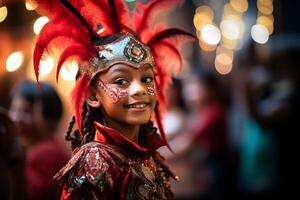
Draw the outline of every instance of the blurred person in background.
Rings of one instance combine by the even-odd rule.
[[[13,89],[11,106],[10,107],[9,114],[16,126],[19,139],[26,150],[25,174],[27,195],[29,200],[42,199],[59,199],[61,192],[57,183],[52,178],[67,161],[69,157],[64,149],[63,150],[56,138],[57,134],[57,129],[63,113],[63,107],[61,99],[54,88],[48,84],[40,81],[39,86],[34,82],[28,80],[22,82]]]
[[[189,112],[184,130],[184,132],[175,137],[170,142],[170,146],[174,149],[175,155],[166,155],[169,163],[181,163],[181,167],[176,168],[174,173],[178,173],[180,180],[178,183],[174,183],[174,191],[178,198],[176,199],[225,199],[226,186],[227,182],[227,154],[228,150],[227,141],[227,133],[226,110],[223,97],[223,92],[216,77],[212,74],[204,73],[200,75],[188,75],[184,81],[183,90],[183,96]]]
[[[262,127],[265,131],[264,137],[272,137],[272,140],[263,146],[265,150],[269,147],[274,149],[266,156],[260,159],[265,163],[270,163],[275,154],[277,162],[277,180],[277,184],[270,193],[267,191],[261,194],[258,194],[253,197],[258,199],[268,197],[272,198],[276,195],[286,198],[294,196],[300,196],[297,193],[296,183],[299,176],[299,166],[295,161],[298,142],[296,133],[299,132],[298,118],[300,113],[299,105],[299,59],[300,53],[299,49],[287,48],[272,52],[267,66],[272,73],[272,80],[265,92],[263,100],[258,100],[257,90],[255,91],[250,81],[246,82],[245,87],[245,101],[249,116],[257,123],[256,127]],[[275,182],[273,175],[269,175],[269,179],[272,180],[271,184]],[[269,186],[268,185],[264,185],[265,189]],[[268,173],[272,172],[269,168]],[[268,146],[267,146],[270,142],[272,143]],[[273,169],[276,170],[275,166]]]
[[[240,150],[239,169],[238,175],[239,175],[238,188],[241,193],[240,199],[250,199],[271,198],[272,194],[277,190],[278,182],[278,161],[277,157],[278,146],[274,132],[270,127],[263,124],[251,114],[254,111],[248,109],[255,109],[255,113],[259,113],[263,115],[269,112],[276,104],[272,90],[273,75],[269,67],[262,65],[254,65],[242,73],[246,73],[243,81],[247,80],[246,87],[242,93],[244,97],[243,101],[246,109],[246,116],[242,122]],[[255,108],[253,107],[255,103]]]
[[[0,196],[2,200],[20,200],[25,199],[25,195],[24,166],[24,155],[21,146],[18,142],[15,137],[14,131],[14,127],[13,123],[10,119],[6,110],[0,107]]]

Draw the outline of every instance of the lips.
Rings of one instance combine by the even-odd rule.
[[[150,104],[146,102],[135,102],[137,103],[132,103],[125,106],[130,109],[142,110],[148,106]]]

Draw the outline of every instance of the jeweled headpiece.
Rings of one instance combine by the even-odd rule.
[[[33,0],[38,6],[36,10],[41,14],[47,16],[50,20],[42,29],[37,39],[34,52],[34,67],[37,80],[39,75],[39,63],[45,50],[50,50],[53,45],[61,51],[57,67],[56,79],[64,62],[70,58],[75,59],[79,64],[80,76],[77,80],[76,85],[73,91],[73,101],[75,112],[75,117],[79,130],[81,130],[81,117],[82,105],[86,96],[90,81],[96,74],[106,69],[114,64],[123,62],[132,66],[137,67],[145,63],[155,66],[156,75],[156,87],[158,98],[159,107],[156,107],[155,112],[156,121],[164,142],[166,141],[159,110],[164,109],[166,101],[164,93],[166,88],[170,82],[168,69],[175,65],[179,67],[182,65],[182,59],[178,49],[183,41],[194,39],[193,35],[180,29],[174,28],[168,28],[161,26],[161,21],[154,23],[153,19],[160,11],[165,12],[173,7],[182,5],[185,0],[149,0],[146,5],[136,1],[136,8],[131,12],[128,8],[125,0]],[[179,41],[177,37],[181,37]]]
[[[98,73],[107,69],[111,66],[117,63],[122,63],[127,64],[135,68],[138,68],[146,64],[151,65],[153,68],[155,65],[154,60],[149,47],[144,44],[135,38],[132,34],[128,33],[123,33],[111,42],[107,44],[102,44],[98,45],[96,41],[94,44],[98,53],[96,57],[92,57],[87,64],[89,66],[80,66],[81,74],[87,73],[91,79]]]

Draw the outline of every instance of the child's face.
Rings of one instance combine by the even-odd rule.
[[[12,102],[10,108],[9,114],[13,122],[15,123],[16,127],[16,131],[21,140],[21,142],[25,144],[26,145],[32,142],[37,141],[41,134],[42,127],[44,126],[43,122],[43,117],[41,113],[41,108],[37,108],[41,106],[41,105],[36,102],[32,105],[24,98],[19,96],[15,96],[12,100]]]
[[[137,69],[125,64],[116,64],[111,67],[105,72],[100,74],[97,81],[98,93],[99,94],[102,108],[109,119],[109,121],[114,121],[115,123],[133,125],[140,125],[149,121],[157,101],[153,68],[149,65],[142,66]]]

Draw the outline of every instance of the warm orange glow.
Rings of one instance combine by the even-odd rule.
[[[31,11],[36,9],[37,5],[34,1],[28,0],[25,2],[25,6],[27,10]]]
[[[234,10],[235,9],[237,11],[242,13],[243,12],[247,11],[248,7],[248,0],[230,0],[230,4]]]
[[[257,3],[257,7],[260,12],[265,15],[269,15],[273,13],[273,4],[269,4],[269,5],[262,4],[258,2]]]
[[[222,37],[222,43],[221,41],[222,46],[228,49],[233,50],[237,50],[241,48],[242,46],[242,41],[241,39],[235,40],[230,40],[224,37]]]
[[[257,0],[257,4],[261,5],[268,6],[273,4],[273,0]]]
[[[194,22],[194,25],[197,30],[201,30],[204,25],[207,24],[211,24],[213,20],[206,15],[204,14],[198,13],[196,14],[195,14],[193,22]]]
[[[272,33],[274,29],[274,25],[273,27],[274,18],[273,15],[267,15],[269,16],[261,15],[257,18],[257,24],[261,24],[265,26],[268,30],[269,34],[273,34]]]
[[[215,68],[217,72],[223,75],[225,75],[231,72],[232,68],[233,57],[230,55],[226,53],[219,53],[216,55],[215,62]]]
[[[211,8],[207,6],[201,6],[196,9],[193,21],[194,25],[197,30],[201,30],[204,25],[207,24],[211,24],[213,20],[214,16],[214,14]]]
[[[210,52],[215,50],[217,46],[216,45],[212,45],[208,44],[201,39],[199,39],[199,45],[202,50]]]
[[[230,3],[226,3],[224,6],[223,18],[225,18],[229,16],[241,16],[242,14],[241,12],[237,12],[231,5]]]
[[[208,6],[200,6],[196,9],[195,13],[202,13],[209,17],[209,18],[213,19],[214,15],[214,13],[212,9]]]

